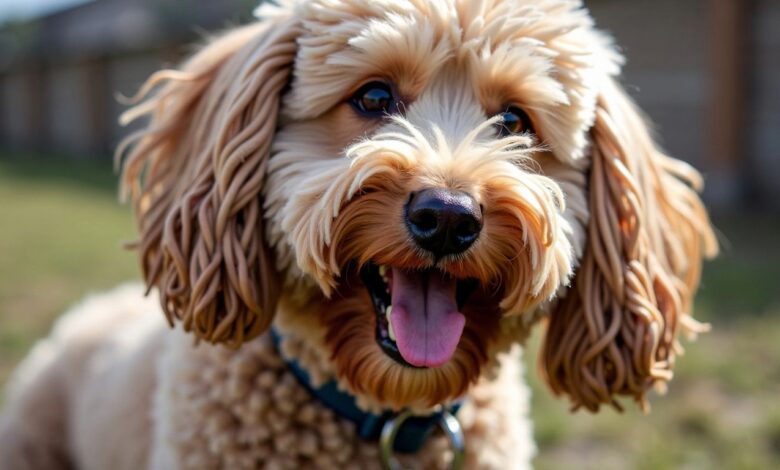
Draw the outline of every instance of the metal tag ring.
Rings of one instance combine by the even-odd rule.
[[[406,420],[413,416],[410,411],[405,411],[388,420],[383,426],[381,433],[379,442],[381,463],[385,470],[402,470],[403,468],[398,462],[393,455],[393,448],[396,437],[401,427]],[[451,469],[456,470],[463,469],[465,448],[465,438],[460,424],[456,417],[446,410],[443,410],[437,423],[449,440],[453,453],[453,459],[451,465]]]

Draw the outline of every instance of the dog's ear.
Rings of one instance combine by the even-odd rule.
[[[652,386],[661,387],[671,378],[675,357],[682,350],[676,336],[681,332],[694,334],[705,329],[690,316],[693,297],[698,286],[702,257],[716,255],[717,244],[706,212],[697,194],[701,184],[699,173],[686,164],[662,154],[653,142],[642,116],[619,85],[610,80],[598,99],[595,124],[591,131],[591,166],[589,178],[589,222],[585,252],[572,284],[567,293],[551,311],[541,358],[542,369],[553,392],[568,394],[575,408],[582,406],[596,412],[601,404],[611,404],[621,409],[615,398],[619,395],[632,396],[646,410],[645,392]]]
[[[132,199],[140,233],[137,246],[147,286],[159,288],[163,309],[170,323],[181,321],[184,329],[209,342],[237,346],[267,329],[275,312],[279,290],[273,255],[264,240],[263,200],[262,195],[270,149],[277,122],[280,94],[288,83],[296,51],[297,24],[293,19],[278,17],[269,22],[243,27],[211,42],[177,71],[160,71],[147,81],[139,95],[151,95],[122,116],[123,123],[148,117],[147,127],[122,142],[116,156],[123,158],[122,181],[125,193]]]

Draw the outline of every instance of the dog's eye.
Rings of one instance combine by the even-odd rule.
[[[498,123],[499,133],[502,136],[525,133],[533,133],[534,131],[531,120],[527,113],[515,106],[507,107],[507,110],[499,114],[503,120]]]
[[[375,81],[366,84],[359,89],[353,96],[351,100],[352,106],[362,114],[371,117],[380,117],[386,114],[396,112],[397,104],[390,86],[383,82]]]

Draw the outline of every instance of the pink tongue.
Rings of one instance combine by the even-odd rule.
[[[452,357],[460,339],[465,323],[465,316],[458,311],[455,298],[456,282],[453,278],[446,278],[437,271],[422,272],[393,269],[392,276],[392,303],[391,320],[401,356],[410,364],[420,367],[438,367],[446,363]]]

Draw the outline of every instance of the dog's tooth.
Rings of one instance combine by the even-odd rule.
[[[379,266],[379,274],[384,278],[386,277],[386,273],[387,269],[386,266]]]
[[[386,308],[385,312],[388,324],[388,332],[389,336],[392,341],[396,341],[396,337],[395,335],[391,318],[392,305],[391,305]]]

